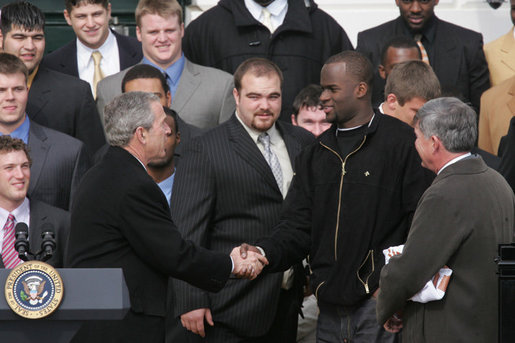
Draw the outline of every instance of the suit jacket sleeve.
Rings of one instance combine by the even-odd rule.
[[[169,212],[161,209],[161,203],[166,204],[160,199],[156,199],[155,190],[149,187],[145,182],[140,186],[132,187],[130,191],[122,198],[119,207],[119,216],[122,220],[119,227],[133,249],[138,256],[156,269],[161,270],[173,277],[180,278],[198,287],[211,291],[218,291],[223,287],[231,271],[231,262],[229,256],[216,252],[212,252],[198,247],[191,242],[182,238],[176,227],[170,229],[170,221]],[[217,276],[207,280],[205,275],[214,275]],[[216,282],[216,288],[212,284]],[[215,267],[216,272],[212,274]]]
[[[188,239],[201,246],[208,247],[207,236],[212,224],[211,220],[215,209],[215,182],[211,163],[199,142],[195,139],[190,142],[177,170],[175,178],[171,201],[171,208],[172,218],[184,239]],[[195,309],[209,307],[209,299],[207,293],[180,280],[174,280],[174,288],[176,293],[174,313],[178,316]]]
[[[280,221],[278,225],[274,228],[272,235],[258,240],[255,244],[262,247],[270,264],[266,268],[267,271],[282,271],[287,269],[294,264],[300,262],[308,254],[311,243],[312,211],[311,184],[312,178],[310,178],[308,171],[308,159],[307,155],[304,151],[296,160],[295,167],[296,173],[293,178],[284,203]]]
[[[416,213],[402,254],[391,258],[389,264],[382,269],[380,283],[380,292],[377,303],[377,321],[382,325],[395,313],[403,308],[407,300],[419,291],[434,275],[441,267],[447,264],[450,258],[470,233],[470,225],[463,224],[463,216],[456,216],[459,206],[463,206],[462,202],[450,201],[443,195],[429,189],[423,197]]]

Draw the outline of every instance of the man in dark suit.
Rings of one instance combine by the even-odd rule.
[[[197,247],[191,242],[183,240],[171,218],[169,205],[161,190],[147,173],[145,167],[150,161],[164,157],[166,136],[171,131],[165,121],[165,114],[157,96],[141,92],[128,92],[117,97],[106,108],[106,133],[111,146],[104,158],[88,172],[82,181],[72,208],[71,227],[68,249],[64,265],[72,267],[99,268],[114,267],[123,269],[129,291],[131,309],[123,320],[115,323],[86,323],[75,337],[75,342],[164,342],[164,321],[168,276],[178,277],[209,291],[218,291],[224,286],[231,272],[252,277],[262,266],[256,256],[251,266],[239,260],[236,247],[228,257],[229,250],[222,252],[213,252]],[[232,270],[231,258],[234,266]]]
[[[234,74],[236,113],[228,121],[191,141],[177,169],[171,203],[172,217],[184,237],[215,251],[226,251],[230,247],[269,233],[279,219],[279,213],[294,172],[293,163],[297,155],[305,145],[314,142],[314,137],[304,129],[277,120],[281,111],[281,96],[282,74],[277,65],[267,59],[253,58],[242,63]],[[286,282],[282,285],[283,273],[268,274],[253,281],[230,280],[228,286],[217,294],[210,294],[180,282],[175,283],[175,315],[180,316],[183,326],[194,333],[205,337],[204,342],[288,342],[295,341],[297,314],[292,304],[302,299],[302,294],[296,293],[297,287]],[[199,337],[190,334],[189,340]]]
[[[10,54],[0,52],[0,87],[6,91],[2,94],[0,114],[0,134],[22,139],[31,149],[32,164],[31,168],[32,178],[28,193],[31,198],[40,200],[57,207],[68,209],[82,176],[90,166],[90,160],[83,143],[76,139],[60,132],[42,126],[30,120],[26,114],[27,97],[29,92],[27,86],[27,69],[21,60]]]
[[[54,51],[43,58],[42,65],[51,69],[80,78],[91,84],[93,95],[96,91],[95,76],[95,63],[92,52],[99,51],[101,57],[99,61],[102,77],[107,77],[140,62],[142,56],[141,45],[136,38],[121,35],[109,29],[109,21],[111,17],[111,5],[108,0],[65,0],[64,16],[67,22],[73,29],[76,35],[77,39]]]
[[[43,202],[27,198],[27,191],[29,187],[31,174],[30,166],[31,162],[27,146],[22,140],[5,136],[0,136],[0,221],[3,229],[0,235],[1,240],[0,249],[1,256],[0,263],[0,268],[12,268],[21,263],[14,251],[14,233],[13,229],[17,223],[24,222],[29,226],[29,248],[32,253],[36,253],[40,250],[42,239],[42,230],[55,232],[56,248],[51,258],[45,261],[55,267],[62,267],[65,248],[67,240],[69,227],[69,213],[61,209],[49,205]],[[11,232],[8,231],[11,226]]]
[[[422,52],[423,59],[428,61],[433,68],[440,81],[443,94],[455,94],[467,102],[471,103],[477,112],[479,111],[480,99],[482,93],[490,87],[488,68],[483,51],[483,40],[481,34],[441,20],[434,15],[434,8],[440,0],[395,0],[401,15],[396,19],[359,33],[358,38],[357,50],[365,54],[372,62],[375,68],[381,63],[381,52],[384,45],[390,38],[401,35],[411,37],[418,42]],[[376,71],[374,78],[373,104],[376,106],[383,101],[383,91],[385,83]]]
[[[93,153],[105,143],[105,138],[89,85],[85,82],[74,77],[53,71],[40,65],[45,46],[44,27],[45,23],[43,14],[39,8],[27,2],[23,1],[8,4],[2,7],[1,14],[1,27],[4,51],[20,58],[25,64],[29,71],[28,84],[30,90],[27,108],[30,118],[39,124],[63,132],[84,142],[89,152]]]
[[[455,98],[439,98],[427,102],[418,112],[415,118],[416,148],[422,160],[422,165],[437,174],[432,184],[422,196],[416,210],[402,254],[391,258],[389,263],[381,271],[380,290],[377,302],[377,319],[387,330],[398,331],[399,317],[403,321],[402,342],[450,342],[458,340],[473,343],[496,342],[498,331],[498,284],[494,260],[498,254],[498,244],[512,242],[514,237],[515,219],[515,198],[509,186],[501,176],[486,166],[482,158],[471,155],[477,136],[476,115],[470,107]],[[425,303],[409,301],[444,265],[453,270],[443,299]]]

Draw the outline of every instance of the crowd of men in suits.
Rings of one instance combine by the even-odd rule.
[[[343,28],[312,0],[222,0],[185,27],[181,5],[175,0],[139,0],[135,13],[137,38],[121,35],[110,29],[111,5],[108,0],[64,0],[64,16],[77,38],[45,56],[45,17],[39,8],[27,1],[12,2],[1,8],[0,99],[0,241],[1,265],[10,269],[20,263],[12,244],[14,223],[28,222],[31,247],[40,244],[40,228],[48,222],[54,227],[58,248],[50,263],[56,267],[123,268],[132,306],[124,320],[85,323],[73,342],[315,342],[353,342],[397,342],[402,327],[405,341],[447,341],[461,334],[467,342],[496,341],[497,329],[495,273],[493,262],[498,244],[514,241],[515,205],[513,191],[497,170],[515,187],[515,69],[513,65],[515,42],[513,31],[484,47],[481,34],[441,20],[433,12],[439,0],[395,0],[400,17],[359,33],[356,52]],[[445,264],[454,270],[446,298],[422,306],[409,300]],[[381,250],[404,244],[406,249],[386,266]],[[515,0],[511,0],[511,16],[515,25]]]

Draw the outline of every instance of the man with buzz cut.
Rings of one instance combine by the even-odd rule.
[[[121,35],[109,29],[109,23],[111,16],[111,3],[107,0],[65,0],[64,16],[67,22],[72,28],[76,35],[76,39],[44,57],[42,65],[60,72],[81,78],[89,83],[93,94],[96,95],[96,84],[103,78],[116,73],[138,63],[142,57],[141,45],[136,38]]]
[[[91,155],[106,142],[102,127],[88,83],[71,76],[60,73],[40,65],[45,47],[45,36],[44,32],[45,20],[44,15],[39,8],[26,1],[18,1],[4,5],[1,9],[1,21],[0,25],[3,39],[3,51],[15,55],[23,61],[29,72],[27,84],[30,91],[27,106],[27,112],[31,120],[41,125],[67,134],[80,140],[84,143]]]
[[[229,73],[217,69],[201,66],[190,62],[184,55],[182,51],[182,38],[184,34],[183,14],[181,5],[175,0],[140,0],[135,11],[137,38],[142,43],[143,57],[140,63],[152,65],[158,69],[165,75],[173,101],[171,106],[185,122],[203,129],[211,128],[229,119],[234,110],[234,100],[231,93],[233,88],[232,78]],[[123,77],[128,70],[126,69],[99,82],[97,92],[97,107],[101,116],[105,105],[121,92],[121,85]]]

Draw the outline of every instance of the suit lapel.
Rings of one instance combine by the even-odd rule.
[[[187,104],[197,88],[198,88],[200,84],[200,79],[196,76],[198,76],[199,72],[191,62],[186,59],[184,68],[181,76],[179,82],[175,95],[172,100],[173,104],[172,105],[178,113],[181,113],[183,108]]]
[[[74,76],[79,77],[78,67],[77,52],[77,43],[76,39],[67,45],[63,51],[62,58],[60,62],[61,65],[65,74],[69,74]]]
[[[302,147],[298,140],[293,136],[287,126],[281,122],[277,120],[276,126],[281,134],[286,146],[293,170],[295,166],[295,158],[301,151]]]
[[[128,41],[124,40],[122,36],[114,31],[112,31],[116,39],[118,47],[119,53],[120,66],[120,70],[123,70],[127,68],[131,67],[135,64],[132,61],[137,58],[138,52],[134,50]]]
[[[513,84],[508,92],[511,96],[511,97],[507,104],[509,108],[512,115],[515,114],[515,81],[511,83]]]
[[[279,189],[277,183],[271,170],[263,155],[255,143],[251,138],[248,133],[238,120],[234,114],[227,124],[229,140],[232,148],[238,156],[252,167],[259,174],[263,176],[266,181],[275,189],[279,192]]]
[[[46,143],[47,137],[46,135],[39,125],[31,121],[30,126],[28,144],[30,151],[30,155],[32,160],[31,173],[31,178],[28,192],[31,193],[38,183],[38,180],[44,165],[45,165],[50,146]]]
[[[36,118],[38,115],[46,105],[51,97],[52,90],[51,85],[44,82],[38,82],[38,80],[43,77],[41,75],[47,72],[45,68],[40,66],[40,67],[32,83],[31,87],[29,91],[29,97],[26,111],[30,118]]]
[[[444,83],[448,86],[456,82],[459,71],[459,63],[461,63],[461,58],[457,48],[458,44],[455,37],[450,37],[448,33],[442,27],[441,22],[437,19],[436,26],[437,24],[433,47],[433,59],[430,63],[434,71],[438,70],[438,76],[442,83]],[[441,81],[445,79],[445,83]]]
[[[515,71],[515,61],[513,58],[513,51],[515,48],[515,40],[513,34],[513,27],[503,38],[503,42],[500,50],[501,58],[502,63],[504,64],[510,69]]]

